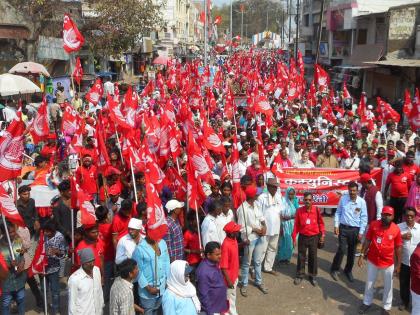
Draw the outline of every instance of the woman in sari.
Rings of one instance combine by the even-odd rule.
[[[409,191],[408,197],[406,202],[405,207],[412,207],[416,209],[417,213],[416,218],[416,222],[420,223],[420,174],[419,172],[416,176],[415,181],[414,180]]]
[[[294,188],[290,187],[286,189],[285,198],[285,207],[281,214],[281,237],[279,243],[277,257],[280,263],[289,264],[293,253],[294,248],[291,234],[292,235],[294,223],[295,214],[298,207],[299,207],[298,202]]]

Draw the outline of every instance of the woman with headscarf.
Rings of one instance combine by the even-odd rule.
[[[195,288],[189,279],[189,274],[192,270],[192,269],[185,260],[176,260],[170,264],[170,274],[167,281],[167,289],[164,294],[162,300],[163,313],[166,315],[196,315],[200,313],[201,307],[200,302],[197,296]]]
[[[286,205],[284,209],[281,214],[281,234],[278,252],[277,256],[280,263],[284,263],[289,264],[292,256],[294,248],[291,234],[292,236],[295,215],[296,211],[299,206],[297,197],[294,188],[290,187],[286,189],[285,197]]]

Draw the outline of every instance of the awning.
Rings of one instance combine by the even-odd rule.
[[[370,62],[375,62],[379,60],[382,56],[383,54],[383,46],[380,44],[369,44],[365,45],[356,45],[354,49],[353,50],[351,57],[348,63],[355,66],[365,66],[365,63]]]
[[[366,64],[373,64],[381,66],[388,66],[407,67],[420,67],[420,60],[416,59],[394,59],[390,60],[386,60],[373,62],[366,62]]]

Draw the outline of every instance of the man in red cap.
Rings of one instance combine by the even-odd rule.
[[[262,276],[261,272],[264,253],[266,246],[266,242],[265,238],[266,230],[265,220],[262,212],[259,206],[256,202],[257,187],[254,185],[250,185],[245,188],[246,201],[241,204],[237,210],[238,218],[238,224],[242,225],[241,234],[242,240],[249,241],[249,245],[245,248],[241,266],[241,287],[240,291],[243,296],[247,298],[247,291],[249,268],[252,262],[253,262],[255,270],[255,285],[265,294],[269,293],[262,282]]]
[[[384,283],[383,300],[382,298],[383,310],[382,314],[388,314],[392,306],[393,290],[393,280],[394,268],[396,273],[399,274],[401,266],[402,250],[403,241],[400,230],[396,224],[392,222],[394,218],[394,209],[389,206],[385,206],[382,210],[381,219],[371,223],[366,236],[358,262],[359,267],[363,267],[364,259],[367,259],[367,277],[363,302],[359,310],[359,314],[365,314],[369,308],[373,301],[374,293],[374,286],[379,272],[383,273]],[[397,260],[394,263],[394,254]]]
[[[51,164],[54,163],[55,157],[57,153],[57,147],[56,143],[57,137],[55,133],[50,133],[47,137],[47,143],[45,144],[39,154],[48,158]]]
[[[362,188],[360,192],[361,197],[365,200],[367,208],[368,220],[368,226],[372,222],[381,218],[381,214],[383,206],[383,200],[382,195],[377,186],[373,184],[373,181],[371,175],[367,173],[363,173],[360,177],[360,181]]]
[[[108,188],[107,195],[108,193],[108,198],[105,204],[109,211],[111,221],[115,215],[120,209],[123,198],[120,197],[121,192],[121,188],[120,185],[114,184]]]
[[[239,246],[237,240],[237,236],[241,229],[241,225],[234,223],[236,222],[231,221],[225,225],[223,229],[226,233],[226,237],[223,242],[221,248],[221,259],[219,265],[222,271],[225,281],[227,288],[227,297],[229,301],[229,311],[225,314],[233,315],[237,315],[236,306],[236,289],[238,281],[239,271]]]

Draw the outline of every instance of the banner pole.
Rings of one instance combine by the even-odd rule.
[[[72,247],[72,255],[71,260],[72,258],[72,264],[74,264],[75,255],[74,250],[75,250],[74,237],[74,210],[75,209],[71,208],[71,231]]]
[[[44,311],[45,315],[48,315],[48,309],[47,296],[46,279],[45,269],[45,265],[43,265],[43,285],[44,301]]]
[[[200,249],[201,251],[203,248],[203,246],[201,237],[201,233],[199,221],[198,210],[197,202],[195,199],[194,203],[195,201],[195,213],[197,225],[197,229],[199,241]]]
[[[120,139],[118,133],[116,124],[114,123],[115,130],[115,134],[117,139],[119,152],[120,153],[121,161],[124,166],[124,163],[125,165],[124,160],[122,153]]]
[[[2,213],[2,219],[5,230],[5,232],[8,243],[10,254],[13,261],[15,260],[15,257],[12,246],[8,229],[6,220],[4,215]],[[14,268],[16,272],[17,268],[16,265]]]
[[[138,198],[137,194],[135,178],[133,166],[132,159],[131,155],[130,157],[130,164],[132,179],[133,183],[133,187],[135,199],[136,204],[138,204]]]

